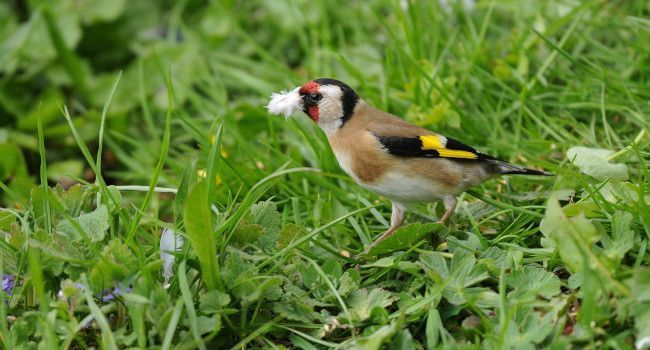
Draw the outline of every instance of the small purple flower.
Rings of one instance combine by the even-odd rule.
[[[121,297],[125,294],[126,294],[130,293],[132,289],[130,285],[124,288],[122,284],[119,285],[115,287],[114,287],[112,291],[109,290],[111,289],[106,289],[102,292],[102,296],[101,297],[104,302],[107,303],[114,300],[117,297]]]
[[[13,291],[14,285],[15,287],[16,278],[14,275],[8,274],[3,274],[2,279],[2,289],[6,292],[8,296],[11,296]]]
[[[131,292],[131,287],[129,286],[126,287],[122,293],[121,285],[118,285],[114,290],[114,294],[121,297],[123,296],[123,292],[125,294],[127,294]]]
[[[104,290],[102,293],[102,300],[106,303],[107,303],[115,299],[115,295],[108,290],[110,289],[104,289]]]

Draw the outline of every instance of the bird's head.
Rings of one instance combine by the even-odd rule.
[[[321,78],[310,81],[291,91],[278,94],[273,94],[270,102],[267,107],[272,114],[283,114],[287,117],[297,110],[301,110],[306,114],[323,129],[327,133],[337,130],[350,119],[359,100],[358,94],[346,84],[338,80],[326,78]]]

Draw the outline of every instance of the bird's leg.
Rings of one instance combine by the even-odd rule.
[[[399,228],[403,222],[404,218],[404,208],[394,202],[392,204],[391,225],[389,229],[385,232],[370,245],[365,249],[363,254],[367,253],[375,246],[393,234],[397,228]]]
[[[449,217],[450,217],[454,210],[457,203],[457,201],[456,197],[447,197],[443,200],[443,204],[445,208],[445,211],[443,215],[439,221],[439,223],[444,224]]]

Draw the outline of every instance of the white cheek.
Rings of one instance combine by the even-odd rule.
[[[343,110],[341,102],[341,97],[342,93],[339,87],[333,86],[323,86],[320,90],[324,97],[319,106],[319,120],[318,125],[326,134],[329,137],[338,131],[342,124],[341,118],[343,115]]]

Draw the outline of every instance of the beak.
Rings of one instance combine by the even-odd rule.
[[[304,102],[299,92],[300,88],[299,86],[291,91],[283,91],[279,93],[274,93],[271,95],[271,99],[267,106],[268,111],[272,114],[277,115],[283,114],[287,118],[291,115],[298,110],[303,110]]]

